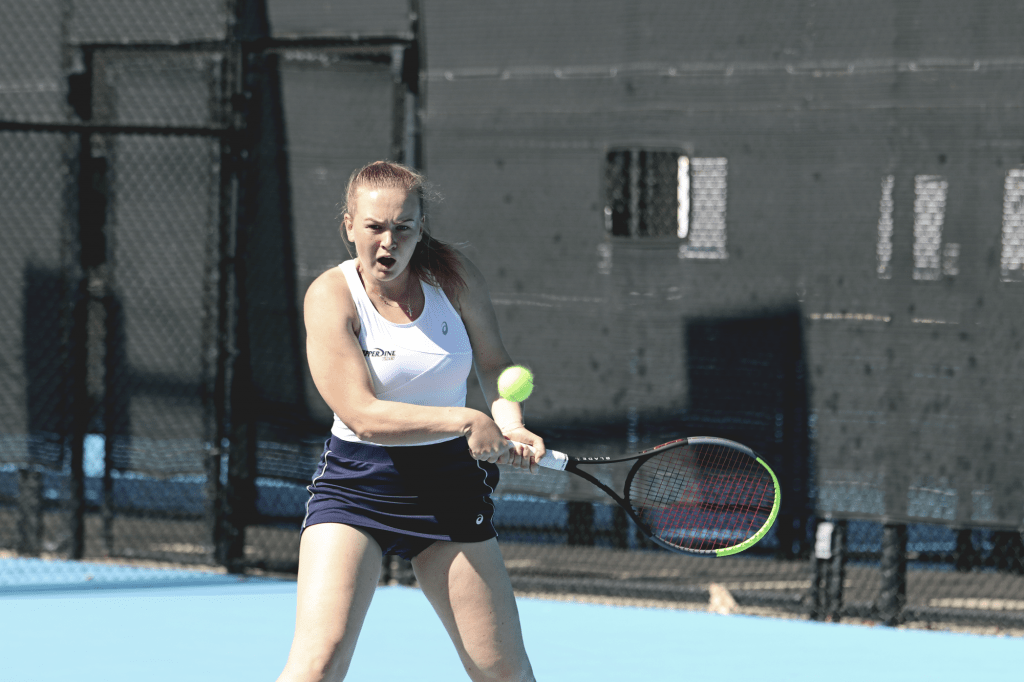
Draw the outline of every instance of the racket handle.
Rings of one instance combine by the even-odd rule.
[[[548,449],[538,462],[539,465],[543,467],[558,470],[565,470],[569,458],[566,454]],[[519,443],[515,444],[529,448],[532,452],[532,447]]]

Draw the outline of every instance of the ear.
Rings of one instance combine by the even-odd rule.
[[[343,214],[343,220],[340,227],[343,232],[345,237],[347,237],[349,241],[353,241],[351,236],[351,232],[353,228],[353,223],[352,216],[348,213]]]

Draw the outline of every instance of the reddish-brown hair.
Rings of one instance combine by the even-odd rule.
[[[423,175],[403,165],[387,161],[375,161],[352,173],[347,184],[343,214],[351,214],[355,207],[357,190],[364,187],[401,189],[408,193],[415,191],[420,200],[422,239],[417,245],[409,265],[411,273],[420,279],[452,293],[460,291],[467,286],[457,251],[450,245],[431,236],[426,227],[427,184]],[[354,252],[342,230],[343,239],[350,254]]]

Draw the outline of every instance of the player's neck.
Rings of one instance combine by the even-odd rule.
[[[364,278],[364,286],[370,294],[384,297],[390,300],[405,301],[415,294],[415,289],[416,279],[407,271],[394,280],[383,282],[370,278]]]
[[[381,313],[387,316],[388,308],[400,310],[410,319],[414,317],[416,308],[418,307],[417,292],[418,279],[407,270],[402,273],[395,280],[383,282],[370,277],[363,273],[361,268],[357,268],[364,287],[371,300],[375,300],[375,305]]]

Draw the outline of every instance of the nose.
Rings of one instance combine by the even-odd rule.
[[[395,240],[394,233],[390,230],[385,230],[383,235],[381,243],[384,248],[389,251],[393,250],[395,246]]]

